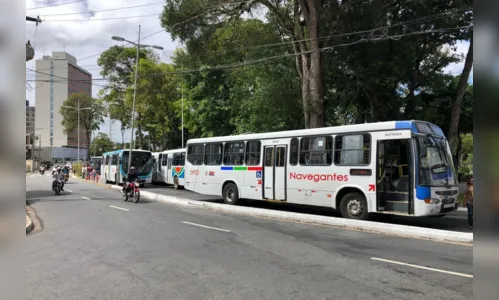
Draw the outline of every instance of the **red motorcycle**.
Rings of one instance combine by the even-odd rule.
[[[124,192],[122,192],[123,194],[123,200],[126,201],[127,201],[130,196],[132,198],[134,203],[136,203],[139,201],[140,197],[140,193],[139,186],[140,188],[140,183],[137,179],[137,181],[129,182],[126,183],[127,187],[126,185]]]

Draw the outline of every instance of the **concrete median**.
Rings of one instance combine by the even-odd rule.
[[[147,191],[141,190],[141,197],[145,198],[149,200],[184,206],[210,209],[228,213],[284,220],[303,223],[323,225],[351,229],[369,232],[392,235],[411,238],[417,238],[445,242],[459,243],[473,245],[473,233],[467,233],[434,229],[412,226],[401,225],[368,221],[361,221],[349,219],[307,214],[282,211],[269,210],[265,209],[230,205],[193,200],[154,193]],[[112,189],[121,189],[121,186],[113,185]]]

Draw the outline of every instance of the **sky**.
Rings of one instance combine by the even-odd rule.
[[[35,59],[26,63],[26,68],[35,69],[35,60],[40,58],[44,55],[51,55],[53,51],[65,51],[78,59],[78,65],[92,73],[93,78],[101,78],[97,64],[98,55],[113,45],[122,44],[111,39],[112,36],[120,36],[133,41],[137,40],[138,28],[141,24],[141,37],[157,33],[140,42],[147,44],[161,46],[166,50],[162,51],[156,50],[162,61],[170,62],[169,57],[175,49],[182,46],[179,41],[172,41],[171,36],[161,28],[159,19],[165,0],[70,0],[26,0],[26,15],[35,17],[39,15],[43,22],[37,26],[32,22],[26,22],[26,39],[31,41],[31,45],[35,48]],[[116,122],[111,126],[107,119],[101,126],[101,131],[109,135],[110,127],[113,141],[121,142],[120,124]],[[445,72],[457,75],[461,73],[465,61],[445,67]],[[37,83],[32,82],[30,87],[26,87],[26,99],[30,101],[30,105],[34,105],[36,100],[34,90]],[[467,54],[469,42],[460,42],[457,46],[457,53]],[[92,92],[94,97],[96,97],[100,87],[93,85]],[[34,79],[34,72],[27,71],[27,79]],[[130,141],[130,130],[125,135],[125,141]],[[111,9],[135,6],[129,9],[111,10]]]

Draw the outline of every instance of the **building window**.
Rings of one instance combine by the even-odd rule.
[[[187,153],[187,161],[193,165],[202,165],[203,163],[203,159],[204,145],[200,144],[192,144],[188,146]]]
[[[346,165],[350,166],[359,165],[368,165],[370,162],[370,134],[361,134],[359,135],[344,135],[336,137],[335,150],[335,165]]]
[[[259,165],[260,163],[261,146],[261,142],[259,141],[248,141],[246,144],[246,158],[245,163],[250,166],[255,165]]]
[[[223,150],[223,146],[222,143],[214,143],[205,145],[204,162],[205,165],[221,165],[222,161]]]
[[[322,137],[307,137],[301,138],[300,153],[300,165],[318,166],[325,165],[332,165],[333,143],[333,138],[330,136],[324,136]]]
[[[224,164],[227,165],[242,165],[244,161],[244,153],[245,143],[243,142],[226,142],[224,148]]]
[[[290,160],[289,158],[290,165],[295,166],[298,164],[299,146],[299,142],[297,138],[292,138],[290,144]]]

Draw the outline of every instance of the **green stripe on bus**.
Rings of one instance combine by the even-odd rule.
[[[234,167],[234,169],[232,170],[237,171],[246,171],[247,169],[247,167]]]

